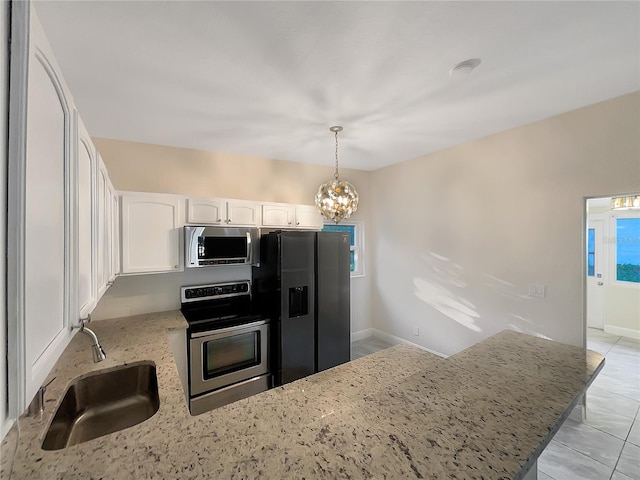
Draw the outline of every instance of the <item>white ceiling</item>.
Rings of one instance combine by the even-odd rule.
[[[372,170],[640,89],[640,3],[611,1],[455,2],[336,2],[322,1],[254,2],[174,1],[80,1],[58,2],[36,2],[36,8],[85,123],[93,136],[326,165],[334,163],[332,124],[345,126],[340,136],[340,166]],[[483,61],[469,77],[451,78],[448,73],[454,64],[475,56]]]

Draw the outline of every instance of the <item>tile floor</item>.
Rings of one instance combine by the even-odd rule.
[[[605,366],[587,392],[586,420],[581,423],[569,418],[555,436],[538,460],[538,480],[640,480],[640,341],[612,335],[589,328],[587,347],[606,356]],[[391,346],[381,340],[371,337],[352,343],[352,360]]]
[[[604,367],[587,392],[586,420],[582,423],[568,418],[538,461],[538,480],[619,480],[640,479],[640,341],[608,334],[602,331],[588,328],[587,348],[602,353],[606,358]]]

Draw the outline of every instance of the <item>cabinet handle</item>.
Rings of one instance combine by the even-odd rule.
[[[300,225],[300,222],[296,222],[296,225]]]
[[[217,219],[217,223],[221,223],[223,221],[221,219]]]
[[[174,268],[174,269],[178,269],[179,267],[179,265],[175,265]]]
[[[291,225],[292,222],[288,222],[288,225]]]

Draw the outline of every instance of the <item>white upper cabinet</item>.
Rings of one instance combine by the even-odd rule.
[[[95,217],[96,219],[97,231],[96,252],[97,260],[96,267],[97,289],[97,298],[99,300],[109,287],[110,241],[110,236],[111,228],[109,227],[110,213],[111,208],[108,199],[108,187],[110,182],[106,168],[100,156],[98,154],[97,188]]]
[[[259,206],[255,202],[239,200],[215,199],[187,198],[187,223],[195,225],[213,225],[256,226],[259,224]]]
[[[97,252],[97,224],[94,214],[97,208],[96,177],[97,171],[96,150],[82,121],[76,111],[77,127],[77,181],[76,179],[78,204],[77,220],[78,280],[78,318],[85,318],[90,314],[97,302],[97,274],[96,270]]]
[[[323,218],[322,216],[315,206],[301,205],[297,205],[295,208],[295,226],[299,228],[307,228],[321,230],[323,227]]]
[[[150,194],[125,192],[121,196],[121,260],[122,274],[156,273],[182,271],[184,262],[181,253],[182,238],[181,234],[184,223],[183,208],[183,197],[165,194]]]
[[[226,222],[228,225],[239,226],[257,226],[259,222],[258,216],[259,208],[256,202],[236,200],[227,200],[227,217]]]
[[[115,279],[120,273],[120,219],[119,196],[110,181],[107,190],[110,197],[111,205],[111,224],[112,228],[111,237],[111,266],[109,274],[109,283],[113,283]]]
[[[189,198],[187,201],[187,223],[198,225],[224,225],[227,218],[226,215],[226,201],[219,199],[203,199]]]
[[[296,205],[275,203],[271,204],[262,204],[262,226],[276,228],[297,228],[314,229],[318,230],[322,229],[323,223],[322,217],[315,207],[306,205]]]
[[[294,226],[295,222],[295,206],[287,204],[262,204],[262,226],[269,227],[277,227],[288,228]]]
[[[103,259],[105,263],[105,275],[107,282],[107,288],[111,286],[114,282],[119,269],[119,263],[116,257],[118,250],[117,245],[118,241],[117,236],[118,229],[117,224],[119,219],[118,215],[117,200],[113,201],[117,196],[114,188],[103,163],[101,162],[106,180],[106,184],[104,204],[105,212],[105,233],[106,233],[104,254]]]
[[[71,258],[75,247],[73,234],[75,215],[68,215],[72,210],[75,189],[71,186],[72,157],[76,147],[72,144],[73,102],[34,9],[31,6],[28,72],[24,223],[24,343],[24,397],[26,404],[31,400],[71,338],[70,317],[77,313],[76,280],[73,274]],[[83,158],[82,175],[86,178],[88,174],[86,158]],[[92,296],[90,291],[83,291],[85,298]],[[83,236],[91,235],[84,225]]]

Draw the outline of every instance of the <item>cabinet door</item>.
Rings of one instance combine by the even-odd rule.
[[[189,198],[187,201],[187,223],[198,225],[205,225],[214,224],[212,225],[224,224],[226,219],[226,203],[224,200],[214,199],[201,199]]]
[[[228,225],[251,226],[258,226],[258,220],[257,216],[258,210],[257,204],[253,202],[231,200],[227,202],[227,218],[226,222]]]
[[[111,223],[112,227],[111,248],[111,260],[110,281],[112,284],[120,273],[120,213],[118,196],[112,184],[110,189],[111,195]]]
[[[73,105],[71,97],[32,4],[30,11],[30,31],[28,69],[24,211],[24,308],[18,321],[24,323],[22,359],[24,363],[24,399],[26,404],[31,400],[72,337],[70,326],[70,315],[77,314],[76,279],[71,270],[72,242],[71,231],[75,215],[68,215],[73,204],[72,197],[71,159],[74,148],[71,139]]]
[[[78,274],[78,318],[86,318],[96,305],[97,286],[96,279],[96,241],[97,241],[95,216],[97,195],[96,194],[96,175],[97,165],[95,148],[87,131],[79,116],[77,116],[77,176],[76,183],[77,187],[78,209],[77,215]]]
[[[262,226],[269,227],[278,227],[289,228],[293,225],[295,212],[293,205],[271,204],[262,204]]]
[[[106,211],[105,215],[107,235],[107,242],[105,255],[107,284],[108,287],[112,285],[115,280],[117,272],[117,268],[116,264],[117,258],[117,229],[116,225],[118,217],[117,200],[115,202],[116,193],[110,180],[107,175],[106,196]]]
[[[157,273],[183,270],[183,262],[180,253],[180,235],[183,218],[180,214],[183,202],[181,197],[172,195],[138,194],[123,194],[121,198],[122,274]]]
[[[315,206],[297,205],[295,208],[295,226],[301,228],[307,228],[321,230],[323,226],[323,218]]]
[[[110,230],[107,224],[107,216],[110,209],[108,202],[107,195],[109,179],[106,168],[100,156],[98,154],[98,168],[97,185],[96,212],[97,234],[96,251],[97,259],[96,264],[97,298],[99,300],[108,288],[109,276],[109,234]]]

